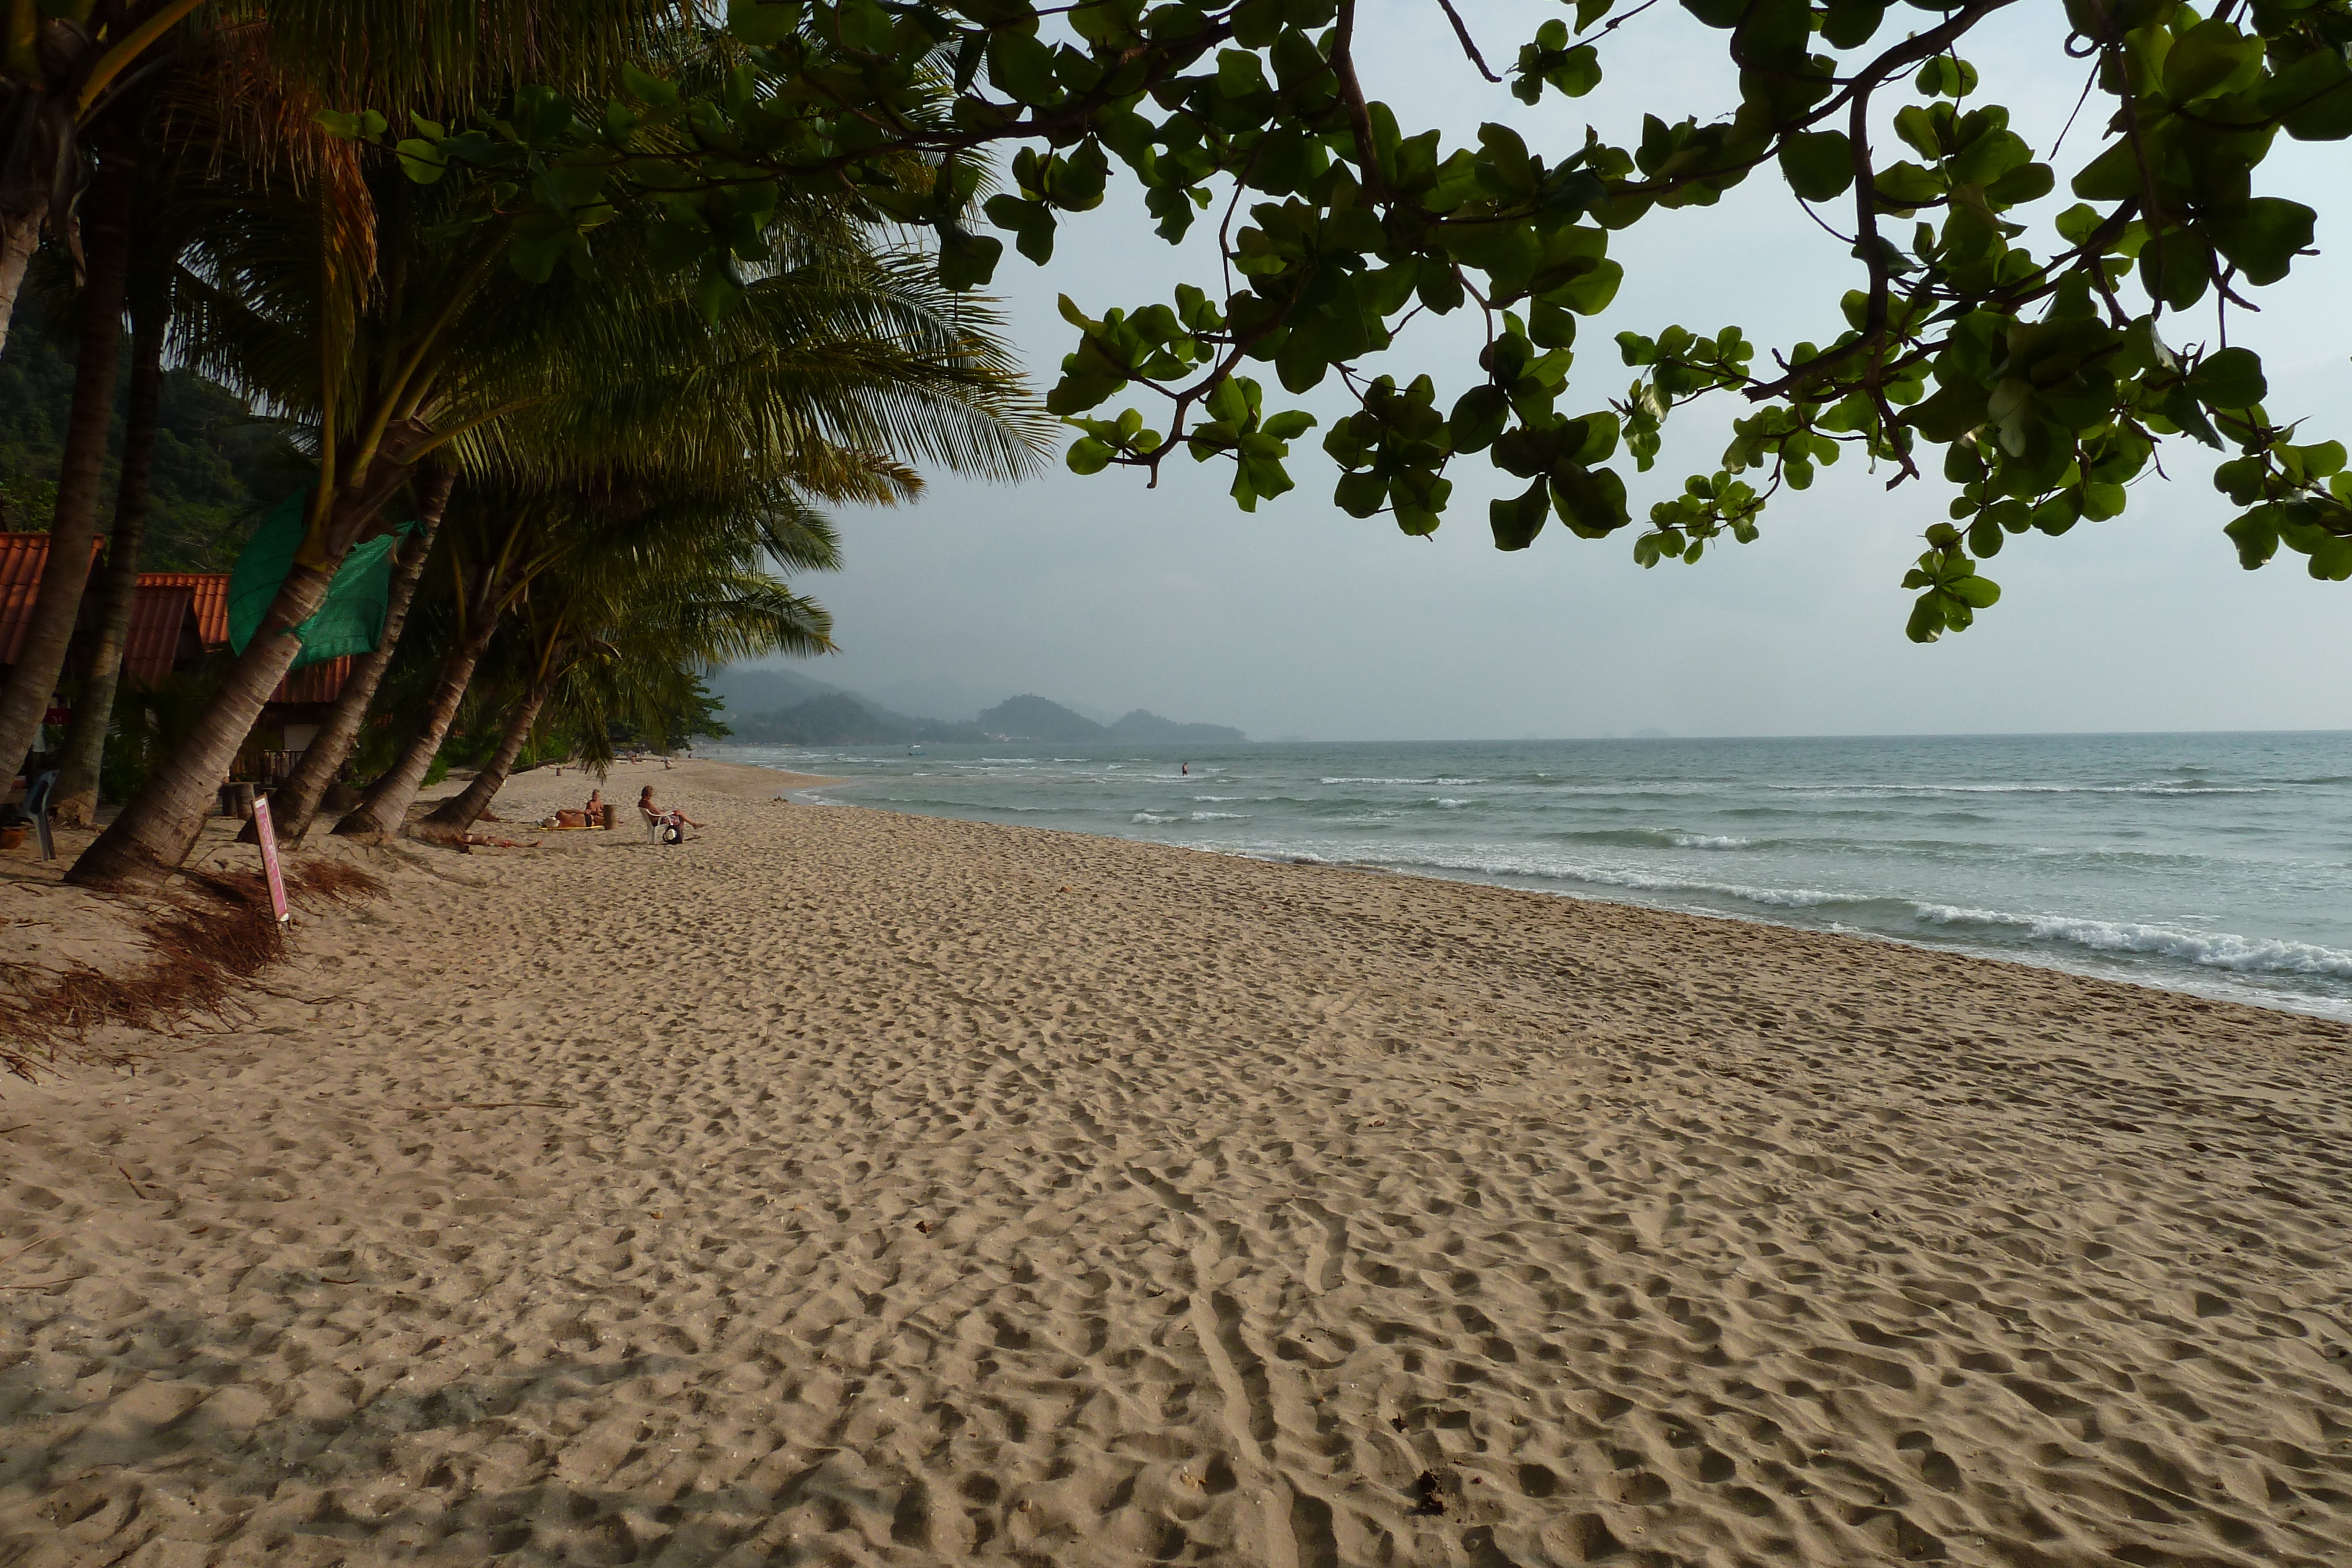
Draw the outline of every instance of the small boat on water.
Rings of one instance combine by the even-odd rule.
[[[913,744],[908,747],[907,755],[918,757],[927,755],[923,747],[919,744]]]

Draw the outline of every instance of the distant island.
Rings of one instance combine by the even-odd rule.
[[[834,745],[886,745],[921,742],[1024,742],[1217,745],[1243,742],[1244,732],[1232,727],[1173,721],[1139,707],[1108,723],[1099,723],[1065,706],[1035,695],[1014,695],[961,721],[906,715],[855,693],[791,671],[772,668],[729,668],[709,678],[709,686],[725,703],[725,719],[736,741],[752,744]]]

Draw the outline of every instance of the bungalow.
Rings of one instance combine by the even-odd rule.
[[[228,573],[148,572],[139,574],[124,658],[123,677],[142,689],[153,690],[171,674],[187,673],[228,645]],[[234,766],[233,776],[269,785],[280,781],[318,733],[349,675],[352,660],[348,656],[310,665],[288,675],[274,691]],[[39,533],[0,533],[0,674],[13,668],[21,650],[48,554],[49,537]],[[86,591],[67,664],[68,674],[79,667],[95,630],[96,600]],[[59,726],[70,718],[70,705],[60,695],[53,697],[47,722]],[[102,552],[93,548],[91,567],[94,570]]]

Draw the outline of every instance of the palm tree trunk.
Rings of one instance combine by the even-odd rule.
[[[475,670],[496,631],[499,616],[494,612],[482,615],[445,660],[440,679],[419,727],[394,766],[369,788],[359,805],[341,821],[334,831],[336,835],[383,841],[394,835],[405,821],[407,812],[456,716]]]
[[[100,768],[133,608],[147,515],[163,372],[162,359],[166,316],[160,300],[148,300],[145,288],[133,303],[133,351],[120,480],[98,635],[76,698],[64,745],[60,776],[52,800],[58,821],[78,827],[93,823],[98,805]]]
[[[37,248],[45,215],[44,208],[36,207],[23,212],[0,213],[0,348],[5,348],[8,329],[29,262]]]
[[[222,680],[187,736],[136,797],[66,873],[67,882],[100,888],[161,882],[184,862],[198,840],[220,784],[275,687],[284,678],[302,645],[293,632],[322,604],[337,567],[361,530],[411,473],[411,465],[392,455],[375,457],[356,487],[344,490],[334,499],[326,531],[324,563],[311,566],[296,559],[252,639]]]
[[[418,529],[396,555],[382,632],[375,649],[355,662],[328,720],[285,783],[270,794],[274,830],[285,845],[298,844],[306,836],[326,791],[347,761],[393,657],[457,476],[454,469],[437,468],[420,502]]]
[[[0,781],[15,775],[34,746],[61,674],[90,565],[116,390],[137,183],[136,157],[120,153],[102,159],[82,204],[81,226],[88,273],[79,298],[78,361],[47,556],[36,602],[16,664],[0,691]]]
[[[467,831],[489,806],[509,777],[536,720],[551,693],[555,681],[549,676],[535,683],[509,715],[507,727],[490,761],[461,794],[440,805],[423,821],[435,837],[455,837]]]

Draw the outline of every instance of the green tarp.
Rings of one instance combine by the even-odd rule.
[[[374,650],[380,637],[387,606],[394,550],[413,524],[404,524],[394,532],[355,545],[346,555],[319,611],[295,630],[303,645],[291,669]],[[255,634],[293,561],[304,536],[308,491],[289,497],[265,517],[232,570],[228,598],[229,637],[234,649],[241,653]]]

